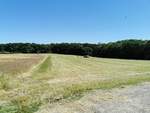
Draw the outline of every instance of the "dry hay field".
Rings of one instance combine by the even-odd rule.
[[[39,111],[44,106],[48,104],[52,104],[76,100],[80,98],[85,94],[93,90],[100,89],[104,90],[106,89],[110,89],[118,87],[122,87],[122,88],[126,85],[134,85],[143,82],[150,81],[150,61],[134,60],[110,59],[89,57],[91,58],[84,58],[81,56],[68,55],[48,54],[1,54],[0,57],[0,113],[33,113]]]

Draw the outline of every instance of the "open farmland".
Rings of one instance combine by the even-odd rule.
[[[80,98],[85,94],[93,90],[100,89],[110,89],[118,87],[122,88],[126,85],[134,85],[138,83],[146,81],[150,81],[150,61],[134,60],[107,59],[103,58],[96,58],[92,57],[88,58],[84,58],[81,56],[66,55],[48,54],[41,54],[37,55],[31,54],[14,54],[10,55],[6,54],[4,55],[0,55],[0,74],[1,72],[0,81],[0,113],[33,113],[37,111],[43,106],[48,104],[52,104],[63,101],[68,101],[66,100],[72,101],[76,100]]]
[[[32,54],[28,55],[19,54],[17,55],[13,54],[11,55],[0,55],[0,72],[1,74],[5,74],[16,75],[27,71],[35,65],[42,59],[42,55],[30,55]]]

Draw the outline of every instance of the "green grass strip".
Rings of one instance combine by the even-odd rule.
[[[47,72],[51,70],[52,64],[51,60],[51,56],[48,56],[37,68],[36,70],[32,72],[32,77],[36,77],[37,75],[41,75],[42,73],[42,75],[47,73]]]

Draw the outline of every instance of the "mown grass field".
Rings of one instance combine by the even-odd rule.
[[[48,54],[14,54],[10,55],[6,54],[7,55],[0,55],[0,113],[33,113],[37,111],[42,106],[47,104],[52,103],[58,102],[65,99],[68,100],[76,99],[82,96],[86,92],[93,90],[100,89],[108,89],[116,87],[122,87],[125,85],[133,85],[142,82],[146,81],[150,81],[150,61],[134,60],[107,59],[105,58],[95,58],[91,57],[89,58],[84,58],[81,56],[66,55]]]

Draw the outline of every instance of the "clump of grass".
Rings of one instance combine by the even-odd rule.
[[[9,104],[1,106],[0,107],[0,113],[32,113],[36,112],[41,104],[41,102],[39,101],[32,101],[31,97],[27,96],[20,96],[16,98],[14,98],[12,99]]]
[[[7,90],[11,87],[10,86],[9,82],[10,80],[8,76],[3,74],[1,74],[0,77],[0,89]]]
[[[32,100],[30,97],[26,96],[21,96],[15,99],[11,100],[11,102],[16,108],[16,113],[33,113],[38,110],[39,106],[41,105],[40,101],[38,102],[34,102],[30,101]]]
[[[0,113],[17,113],[16,107],[12,105],[2,105],[4,106],[0,106]]]

